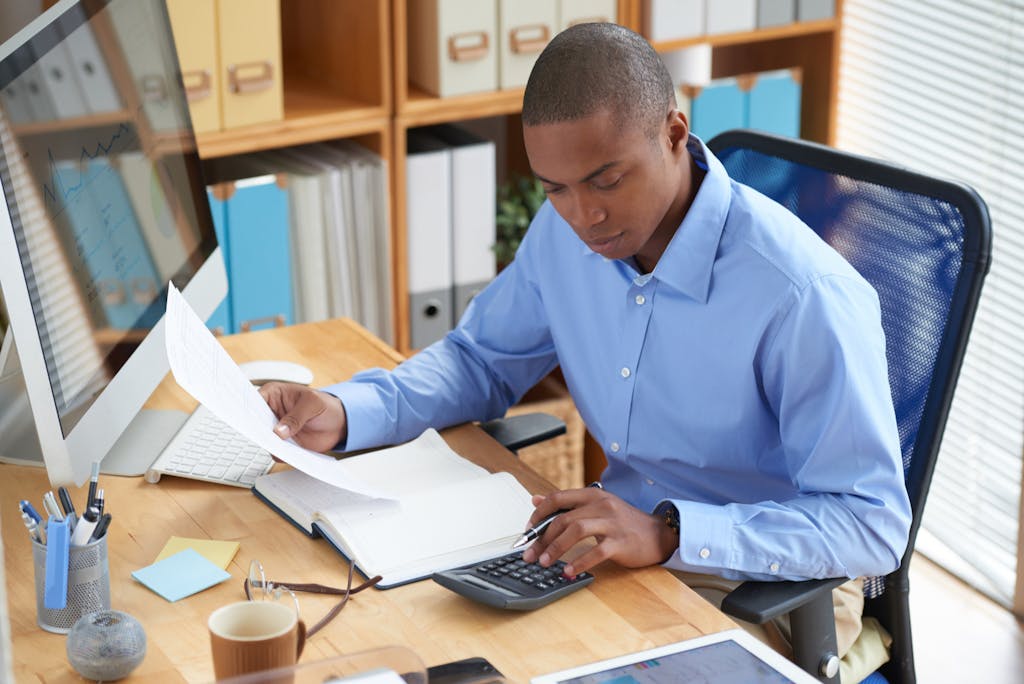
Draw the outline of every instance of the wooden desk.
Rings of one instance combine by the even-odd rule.
[[[308,539],[246,490],[170,477],[153,486],[138,478],[102,477],[107,509],[113,516],[109,540],[112,607],[137,617],[144,626],[148,641],[147,656],[130,680],[211,682],[213,675],[206,618],[218,606],[245,599],[241,585],[251,559],[260,558],[271,580],[343,585],[348,567],[326,542]],[[496,610],[473,603],[428,581],[356,595],[335,622],[308,642],[301,662],[397,644],[411,648],[428,666],[471,656],[485,656],[512,681],[527,682],[530,676],[733,627],[734,623],[659,567],[629,571],[608,563],[595,570],[596,580],[591,586],[542,610],[523,614]],[[0,465],[0,507],[16,681],[81,682],[66,661],[64,637],[45,632],[36,625],[30,542],[14,505],[20,497],[39,502],[49,483],[40,468]],[[301,361],[313,371],[318,386],[337,382],[368,366],[394,367],[402,357],[351,321],[336,320],[227,337],[222,341],[237,362],[269,358]],[[171,535],[240,541],[240,549],[229,569],[233,579],[172,604],[132,580],[130,572],[150,564]],[[550,491],[551,487],[475,426],[462,426],[443,433],[457,452],[492,470],[509,470],[532,492]],[[150,400],[151,406],[191,409],[195,402],[168,377]],[[301,610],[308,623],[319,619],[333,603],[325,598],[300,594]],[[72,494],[77,503],[85,500],[84,488]]]

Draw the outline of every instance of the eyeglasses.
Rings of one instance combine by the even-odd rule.
[[[250,562],[248,577],[244,580],[244,590],[248,600],[268,600],[281,601],[287,594],[294,603],[296,614],[299,615],[299,604],[295,592],[301,592],[343,596],[341,600],[320,620],[305,632],[307,639],[325,626],[342,611],[351,596],[377,584],[383,578],[378,575],[353,588],[354,564],[350,564],[348,574],[346,587],[342,589],[313,583],[281,583],[267,580],[261,562],[255,559]]]

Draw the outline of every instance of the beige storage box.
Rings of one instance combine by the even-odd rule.
[[[497,19],[496,0],[409,0],[408,5],[408,70],[410,83],[438,97],[490,91],[497,89],[497,46],[496,35]]]
[[[282,120],[284,115],[282,74],[280,0],[217,0],[222,111],[222,128],[227,129],[260,123]]]
[[[221,129],[220,99],[220,71],[218,67],[218,42],[215,2],[198,2],[194,0],[167,0],[167,7],[173,32],[194,131],[198,133],[217,131]]]
[[[551,0],[498,0],[499,64],[499,87],[503,89],[524,87],[536,58],[554,35],[558,19],[558,3]]]

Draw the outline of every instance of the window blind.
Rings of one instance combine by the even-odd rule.
[[[841,148],[884,159],[930,174],[962,181],[974,187],[989,205],[993,226],[993,264],[984,287],[926,506],[917,548],[1008,607],[1012,604],[1015,583],[1024,427],[1024,82],[1024,2],[1012,0],[844,0],[841,47],[836,145]]]

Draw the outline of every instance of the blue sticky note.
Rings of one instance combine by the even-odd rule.
[[[230,574],[207,559],[193,549],[189,548],[132,573],[132,577],[169,601],[173,602],[208,588],[230,578]]]

